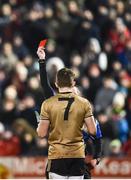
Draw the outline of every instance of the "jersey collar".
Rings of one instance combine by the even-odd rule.
[[[59,94],[66,94],[71,93],[73,92],[59,92]]]

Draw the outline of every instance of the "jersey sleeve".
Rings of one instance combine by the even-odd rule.
[[[45,63],[39,63],[40,74],[40,78],[41,84],[45,97],[45,99],[50,98],[52,96],[54,96],[54,92],[50,84],[46,70],[46,66]]]
[[[44,101],[42,104],[41,108],[40,119],[41,120],[49,120],[49,116],[48,105],[47,101]]]
[[[87,100],[85,103],[85,118],[87,118],[93,116],[92,109],[90,102]]]

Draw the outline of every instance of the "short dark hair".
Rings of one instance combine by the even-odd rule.
[[[75,76],[74,72],[70,69],[66,68],[62,68],[62,69],[58,71],[56,76],[57,78],[57,83],[60,88],[65,87],[72,87],[73,85],[74,79],[75,81]]]

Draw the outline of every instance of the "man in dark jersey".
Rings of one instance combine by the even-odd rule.
[[[99,163],[101,155],[101,137],[102,137],[101,132],[98,121],[96,124],[97,128],[97,133],[96,137],[94,137],[90,136],[87,132],[83,130],[83,135],[86,146],[85,151],[86,154],[88,154],[88,142],[91,141],[92,141],[94,150],[93,158],[90,162],[86,163],[85,164],[85,173],[84,178],[87,179],[91,178],[91,175],[90,170],[92,169]],[[47,74],[46,69],[45,58],[45,54],[44,49],[40,48],[38,48],[37,55],[38,53],[39,60],[40,74],[41,84],[43,88],[45,97],[45,99],[49,98],[55,94],[53,90],[50,85]],[[76,89],[74,89],[74,93],[76,93]]]

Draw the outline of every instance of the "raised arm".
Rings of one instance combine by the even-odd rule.
[[[53,90],[50,85],[50,84],[46,70],[45,56],[45,52],[43,48],[38,48],[37,53],[37,54],[39,58],[39,62],[38,60],[39,64],[40,74],[40,79],[43,90],[45,97],[45,99],[50,98],[52,96],[54,96],[54,94]]]

